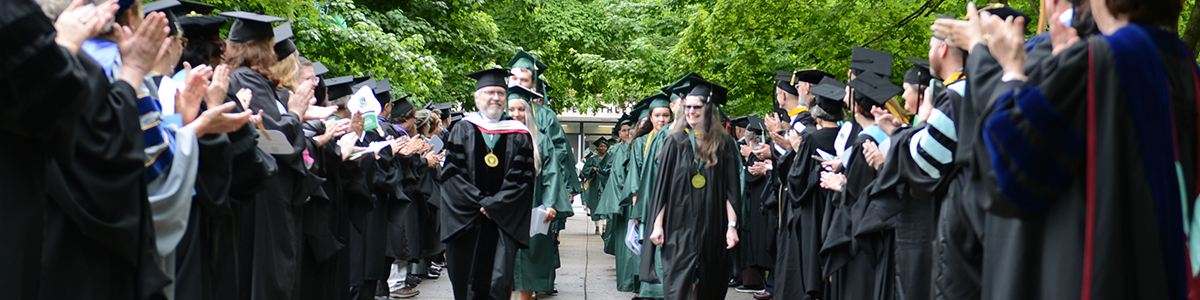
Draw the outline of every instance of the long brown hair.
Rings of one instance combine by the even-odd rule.
[[[282,60],[276,62],[269,68],[270,72],[277,75],[279,79],[278,85],[293,90],[297,89],[298,86],[300,66],[298,52],[294,52]]]
[[[237,43],[227,42],[227,46],[225,58],[225,63],[234,68],[245,66],[265,76],[272,81],[272,85],[277,87],[281,81],[278,76],[273,73],[270,68],[276,64],[276,56],[273,49],[273,38],[268,37],[243,43]]]
[[[715,105],[709,102],[709,97],[705,96],[686,96],[689,97],[697,97],[700,101],[705,103],[701,115],[703,122],[700,129],[695,131],[697,143],[694,162],[704,162],[706,168],[716,165],[719,161],[717,152],[722,148],[723,144],[731,140],[729,133],[724,129]],[[676,123],[671,130],[671,134],[682,132],[687,128],[691,127],[686,121],[683,109],[686,106],[682,104],[677,107],[676,115],[683,119],[683,123]],[[681,103],[687,103],[685,98]]]

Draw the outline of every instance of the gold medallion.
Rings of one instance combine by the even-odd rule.
[[[495,167],[498,165],[499,161],[497,157],[492,153],[488,153],[484,158],[484,163],[490,167]]]
[[[693,186],[694,187],[698,189],[704,187],[706,183],[706,179],[703,175],[699,174],[697,174],[692,178],[691,182]]]

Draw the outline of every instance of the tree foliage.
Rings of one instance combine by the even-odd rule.
[[[576,109],[586,112],[612,106],[626,108],[691,70],[730,89],[730,103],[724,111],[734,115],[765,112],[773,106],[773,74],[778,70],[821,69],[834,74],[845,82],[852,46],[862,46],[894,53],[893,81],[898,82],[910,64],[902,56],[927,57],[930,26],[938,14],[959,17],[964,13],[967,0],[883,0],[879,1],[815,0],[766,1],[756,0],[403,0],[200,0],[218,5],[221,10],[245,10],[283,16],[294,20],[301,53],[329,65],[334,75],[372,76],[390,79],[401,93],[413,93],[417,103],[452,101],[470,109],[472,81],[462,75],[486,68],[503,66],[519,49],[533,53],[550,66],[543,76],[553,87],[551,106],[557,110]],[[1194,0],[1186,0],[1179,30],[1188,46],[1200,45],[1200,13],[1193,12]],[[1000,0],[1031,16],[1028,29],[1035,31],[1040,0]]]

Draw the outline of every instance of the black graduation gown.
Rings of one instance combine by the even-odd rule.
[[[742,254],[741,258],[745,267],[753,267],[766,270],[771,270],[775,263],[774,251],[776,232],[778,227],[777,206],[769,204],[770,200],[776,197],[779,190],[779,184],[775,179],[774,170],[769,170],[763,175],[753,175],[746,171],[745,176],[745,187],[746,201],[743,205],[745,213],[742,214],[739,246]],[[751,156],[746,165],[751,165],[755,162],[760,161],[757,157]]]
[[[449,137],[445,142],[446,158],[442,171],[441,238],[446,244],[447,271],[450,277],[456,299],[508,299],[513,282],[513,270],[517,248],[527,247],[529,239],[530,208],[533,200],[533,180],[535,175],[532,143],[527,133],[503,133],[498,135],[495,147],[491,150],[499,160],[497,167],[489,167],[483,162],[488,149],[481,129],[471,122],[463,121],[455,124]],[[482,206],[491,217],[486,217],[479,211]]]
[[[405,229],[399,203],[409,201],[402,189],[403,172],[389,146],[378,151],[379,158],[373,160],[371,180],[367,182],[371,195],[375,200],[373,209],[367,212],[364,234],[365,255],[364,260],[364,281],[385,280],[390,275],[391,265],[395,260],[408,260],[408,250]],[[363,132],[365,138],[357,144],[363,147],[368,146],[370,142],[386,140],[387,137],[399,137],[385,122],[379,122],[379,128]],[[374,156],[374,154],[364,154],[368,156]],[[356,284],[352,279],[351,284]]]
[[[843,155],[842,159],[847,160],[845,166],[838,169],[847,177],[842,192],[828,192],[826,211],[829,217],[825,225],[827,229],[820,252],[825,276],[834,277],[824,299],[868,299],[874,294],[875,270],[879,261],[873,254],[876,249],[867,248],[853,240],[854,230],[859,217],[852,213],[853,208],[877,173],[867,162],[862,152],[862,143],[869,141],[878,144],[882,142],[865,133],[854,137],[854,141]]]
[[[342,163],[340,152],[335,140],[331,140],[323,145],[318,145],[311,137],[325,133],[324,124],[319,120],[305,121],[304,128],[308,140],[306,147],[314,162],[310,168],[311,174],[325,180],[317,184],[322,187],[322,192],[311,197],[304,205],[303,214],[303,243],[301,247],[301,270],[299,280],[300,291],[298,295],[301,299],[341,299],[349,289],[348,282],[348,275],[338,271],[342,268],[336,255],[344,246],[344,242],[338,239],[338,211],[341,200],[338,171]]]
[[[732,261],[726,251],[725,233],[728,229],[727,205],[740,209],[742,200],[740,172],[743,162],[732,139],[726,140],[718,151],[717,164],[698,170],[692,145],[687,132],[677,132],[665,138],[660,155],[660,169],[655,181],[654,202],[647,213],[647,228],[654,228],[658,212],[663,210],[663,243],[661,251],[663,274],[657,274],[663,285],[664,299],[724,299]],[[654,256],[643,255],[642,273],[654,273],[651,263],[646,262]],[[702,188],[696,189],[691,182],[696,174],[704,175],[706,183]],[[643,251],[655,251],[655,246],[648,238],[643,240]],[[692,283],[699,288],[693,296]]]
[[[75,126],[80,114],[91,95],[104,93],[108,90],[92,90],[89,75],[82,65],[81,56],[74,55],[54,42],[55,27],[33,0],[18,0],[0,2],[0,39],[12,44],[0,51],[0,101],[5,108],[0,111],[0,131],[14,147],[0,147],[0,157],[10,158],[0,161],[0,190],[5,191],[4,201],[0,201],[0,240],[6,241],[0,245],[0,299],[29,299],[37,296],[45,216],[47,164],[54,154],[60,159],[69,158],[73,149]]]
[[[785,155],[780,166],[788,166],[787,171],[777,170],[782,181],[787,187],[785,198],[786,202],[782,204],[783,224],[779,229],[776,241],[777,245],[777,259],[774,273],[776,291],[774,295],[780,299],[813,299],[820,298],[826,282],[818,254],[823,242],[822,219],[824,215],[826,191],[819,186],[821,169],[820,161],[811,158],[818,148],[832,154],[839,127],[819,129],[805,132],[800,146]]]
[[[300,243],[299,213],[304,202],[317,186],[308,184],[308,171],[303,165],[302,151],[306,145],[300,115],[278,110],[276,92],[270,79],[244,65],[233,70],[230,77],[229,92],[234,93],[243,88],[249,88],[253,95],[249,107],[254,112],[263,111],[262,125],[269,130],[279,130],[284,136],[270,136],[275,139],[284,138],[292,145],[292,152],[288,154],[273,155],[278,167],[277,173],[265,181],[263,190],[255,194],[255,202],[243,208],[240,252],[243,259],[243,279],[248,278],[251,286],[242,290],[242,299],[292,299],[297,288],[296,277],[299,270],[299,251]]]
[[[996,87],[993,110],[985,114],[982,130],[993,165],[984,182],[994,195],[987,208],[995,217],[1007,217],[1003,223],[989,217],[985,239],[984,280],[983,297],[1042,299],[1074,297],[1112,299],[1185,299],[1187,291],[1188,268],[1179,210],[1190,211],[1195,194],[1196,153],[1195,114],[1197,99],[1196,69],[1192,56],[1173,33],[1131,24],[1106,37],[1096,36],[1074,45],[1055,56],[1037,61],[1027,85],[1003,84]],[[1021,157],[1006,156],[1021,145],[993,143],[988,137],[1019,139],[1038,148]],[[1003,129],[1014,124],[1029,126],[1049,139]],[[1055,268],[1039,268],[1027,262],[1055,261]],[[1042,285],[1018,290],[1002,290],[1016,286],[1028,286],[1031,281]],[[1045,162],[1029,169],[1029,159]],[[1046,123],[1063,130],[1044,131]],[[1171,118],[1146,117],[1172,113]],[[1024,176],[1037,181],[1013,181]],[[1027,106],[1016,110],[1015,101]],[[1023,192],[1034,196],[1017,198]],[[1043,105],[1031,110],[1030,103]],[[1050,110],[1058,115],[1044,115]]]
[[[74,155],[68,159],[52,160],[46,175],[51,200],[46,207],[46,237],[42,255],[41,287],[40,298],[47,299],[145,299],[162,297],[161,291],[170,281],[157,265],[157,258],[147,192],[144,165],[143,138],[138,120],[137,93],[127,82],[119,81],[110,84],[104,76],[101,67],[85,55],[78,57],[89,75],[90,90],[95,91],[83,105],[87,114],[81,114],[76,122]],[[64,280],[69,273],[73,280]]]

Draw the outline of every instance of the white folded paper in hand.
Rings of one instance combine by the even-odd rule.
[[[548,235],[550,228],[550,222],[545,221],[549,211],[543,206],[539,205],[531,210],[530,230],[529,232],[530,238],[538,234]]]
[[[640,256],[642,248],[641,241],[642,239],[638,229],[638,227],[634,220],[629,220],[627,227],[627,233],[625,239],[625,243],[627,247],[636,254]]]

